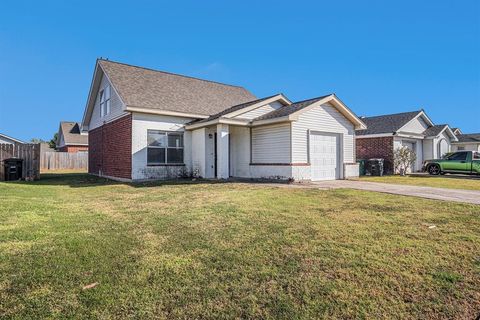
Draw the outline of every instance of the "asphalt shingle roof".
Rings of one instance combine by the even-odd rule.
[[[393,133],[402,127],[407,123],[418,115],[422,110],[407,112],[402,113],[385,115],[369,117],[362,117],[361,119],[366,125],[368,129],[362,130],[357,130],[356,135],[378,134],[385,133]]]
[[[462,134],[455,136],[458,138],[458,142],[463,142],[461,143],[469,142],[476,143],[480,143],[480,133],[473,133],[471,134]]]
[[[270,112],[254,119],[254,121],[271,119],[276,118],[287,116],[308,106],[318,101],[331,95],[331,94],[327,95],[326,95],[315,98],[310,99],[293,103],[292,104],[281,107],[278,109]]]
[[[257,98],[244,88],[180,75],[104,60],[99,60],[99,64],[107,75],[123,101],[128,106],[159,110],[198,114],[207,116],[218,113],[229,107],[254,100]]]
[[[435,125],[428,128],[423,132],[423,136],[424,135],[428,137],[436,136],[448,125],[446,124],[443,124],[439,125]]]
[[[64,121],[60,123],[60,126],[63,134],[65,145],[88,145],[88,135],[86,134],[81,134],[80,131],[80,123],[74,122],[68,122]]]

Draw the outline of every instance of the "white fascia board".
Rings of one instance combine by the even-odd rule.
[[[474,145],[479,144],[480,146],[480,142],[479,141],[463,142],[459,142],[458,140],[453,142],[450,144],[461,145]]]
[[[291,101],[286,98],[283,94],[278,94],[268,99],[260,101],[259,102],[247,107],[223,115],[223,117],[232,118],[255,109],[271,103],[276,101],[280,101],[284,103],[286,105],[291,104]]]
[[[254,121],[251,124],[252,127],[257,126],[272,124],[276,123],[287,122],[295,121],[291,115],[290,116],[286,116],[282,117],[269,119]]]
[[[247,126],[251,123],[249,121],[245,121],[232,119],[224,118],[218,118],[210,121],[199,123],[195,123],[190,125],[186,125],[185,128],[187,130],[192,130],[210,126],[213,125],[220,124],[224,124],[240,126]]]
[[[161,115],[175,116],[180,117],[191,118],[204,119],[208,118],[208,116],[204,115],[188,113],[172,111],[164,110],[159,110],[153,109],[134,106],[127,105],[124,111],[143,113]]]
[[[415,133],[403,132],[398,132],[394,135],[396,136],[404,138],[409,138],[420,139],[422,140],[426,138],[424,135]]]
[[[365,138],[372,138],[385,137],[389,137],[394,136],[394,133],[382,133],[378,134],[374,134],[360,135],[356,135],[354,136],[358,139]]]

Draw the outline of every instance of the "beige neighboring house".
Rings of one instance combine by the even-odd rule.
[[[230,177],[308,180],[331,180],[359,176],[355,156],[355,129],[366,129],[364,123],[334,94],[325,95],[297,102],[293,102],[281,93],[259,99],[243,87],[236,86],[100,59],[96,64],[82,123],[83,129],[89,131],[89,173],[119,180],[133,181],[156,179],[168,179],[191,175],[214,179],[225,179]]]
[[[88,152],[88,133],[84,132],[81,132],[81,124],[77,122],[62,121],[60,124],[58,134],[56,145],[57,150],[61,152],[75,153],[80,152]]]
[[[18,139],[8,136],[4,134],[0,133],[0,144],[22,144],[26,143]]]

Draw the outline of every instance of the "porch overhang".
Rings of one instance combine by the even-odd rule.
[[[210,121],[203,122],[199,123],[193,123],[189,125],[186,125],[185,128],[187,130],[192,130],[210,126],[220,124],[224,124],[240,126],[248,126],[251,122],[247,120],[241,120],[226,118],[218,118]]]

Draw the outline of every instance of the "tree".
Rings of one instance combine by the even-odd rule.
[[[30,141],[30,143],[36,144],[41,143],[45,143],[46,141],[40,138],[32,138]]]
[[[55,133],[53,137],[48,143],[50,148],[55,149],[56,149],[56,144],[58,137],[58,133]]]
[[[417,157],[416,156],[415,152],[409,148],[405,146],[403,146],[394,150],[393,159],[394,157],[394,166],[395,172],[401,173],[399,174],[403,176],[406,174],[408,168],[410,168],[415,162]]]

